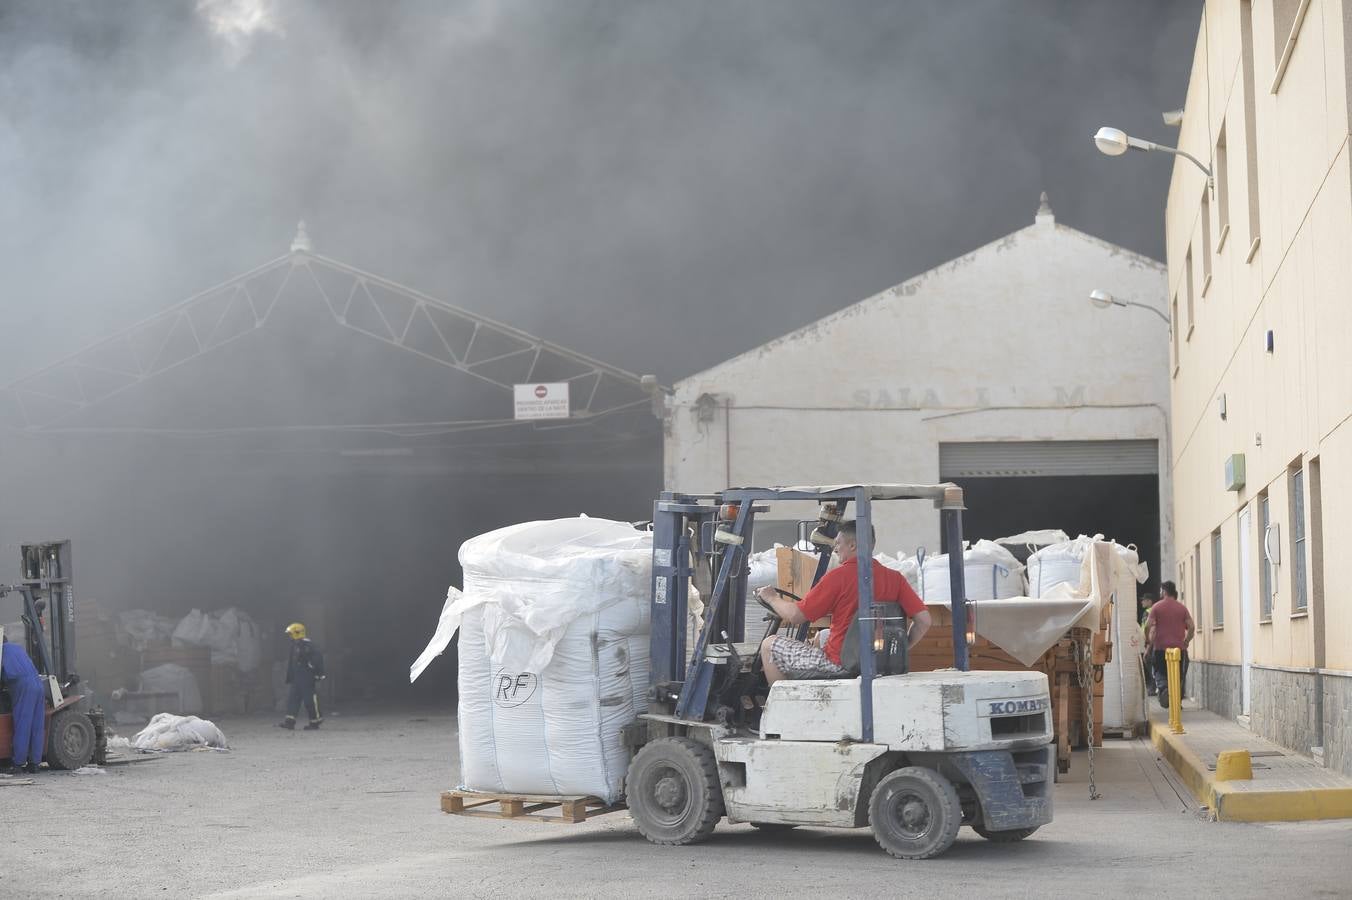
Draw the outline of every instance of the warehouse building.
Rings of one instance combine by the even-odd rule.
[[[243,610],[263,629],[265,659],[285,660],[281,628],[301,619],[327,652],[331,688],[340,701],[374,695],[407,696],[407,667],[435,624],[448,584],[461,584],[456,548],[470,536],[515,522],[577,513],[640,520],[659,484],[659,427],[640,377],[314,251],[303,228],[287,253],[0,388],[0,581],[18,581],[21,542],[56,537],[72,539],[81,672],[102,693],[134,685],[149,657],[98,640],[100,622],[138,608],[178,621],[193,611]],[[535,392],[567,384],[555,419],[522,418],[517,386]],[[16,621],[13,605],[0,604],[0,625]],[[427,677],[426,696],[445,696]],[[255,696],[270,696],[265,677]]]
[[[1156,583],[1161,561],[1172,572],[1172,529],[1168,508],[1168,380],[1164,266],[1150,259],[1058,223],[1044,194],[1032,224],[921,275],[676,384],[667,409],[664,480],[668,488],[691,491],[744,485],[952,480],[967,489],[966,536],[989,539],[1044,527],[1104,535],[1139,546]],[[938,517],[914,504],[884,504],[876,512],[880,549],[890,553],[940,549]],[[758,526],[757,547],[792,540],[797,522],[786,520]],[[1099,308],[1089,301],[1094,290],[1138,306]]]
[[[1352,312],[1347,299],[1352,290],[1352,161],[1347,144],[1352,127],[1352,21],[1347,4],[1326,0],[1245,0],[1207,5],[1196,45],[1179,146],[1210,165],[1214,183],[1187,161],[1175,165],[1166,218],[1170,300],[1174,324],[1172,376],[1175,507],[1179,581],[1200,628],[1193,650],[1196,693],[1208,708],[1246,723],[1258,734],[1352,774],[1352,571],[1339,563],[1336,551],[1352,536]]]

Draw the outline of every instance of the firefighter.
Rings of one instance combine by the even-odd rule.
[[[4,774],[16,774],[23,768],[30,774],[36,774],[44,754],[45,716],[44,684],[34,664],[21,646],[8,642],[8,638],[0,638],[0,682],[9,693],[12,704],[13,729],[11,765]]]
[[[318,730],[322,722],[317,691],[318,683],[325,678],[325,674],[322,655],[319,650],[308,638],[304,624],[296,622],[289,625],[284,631],[291,640],[286,681],[290,685],[286,717],[278,726],[290,730],[294,730],[298,713],[303,703],[309,716],[309,722],[303,730]]]

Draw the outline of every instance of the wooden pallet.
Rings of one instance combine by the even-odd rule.
[[[452,790],[441,793],[441,810],[447,814],[495,819],[507,819],[556,824],[577,824],[597,816],[627,808],[624,803],[610,804],[594,796],[562,796],[505,794]],[[553,810],[558,810],[558,814],[549,814]]]

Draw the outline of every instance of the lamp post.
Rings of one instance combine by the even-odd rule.
[[[1130,136],[1120,129],[1106,126],[1100,128],[1093,138],[1095,144],[1102,153],[1111,156],[1120,156],[1130,149],[1146,152],[1153,151],[1161,151],[1188,159],[1206,175],[1209,188],[1213,183],[1213,177],[1210,168],[1195,157],[1185,151]]]
[[[1167,325],[1171,324],[1168,316],[1154,307],[1147,304],[1119,299],[1105,291],[1096,289],[1090,292],[1089,300],[1095,307],[1106,309],[1113,306],[1124,307],[1135,307],[1145,309],[1156,315]]]

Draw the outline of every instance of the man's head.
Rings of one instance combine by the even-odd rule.
[[[835,544],[835,550],[842,564],[856,557],[858,552],[857,537],[857,526],[855,520],[848,520],[840,524]],[[876,531],[871,527],[871,544],[876,544]]]
[[[1160,595],[1161,600],[1167,599],[1177,601],[1178,597],[1177,590],[1175,583],[1171,581],[1166,581],[1161,584]]]
[[[292,640],[297,641],[305,639],[307,634],[304,624],[296,622],[289,625],[284,631]]]
[[[1156,599],[1156,597],[1150,594],[1146,593],[1139,596],[1139,605],[1142,610],[1147,610],[1152,606]]]

